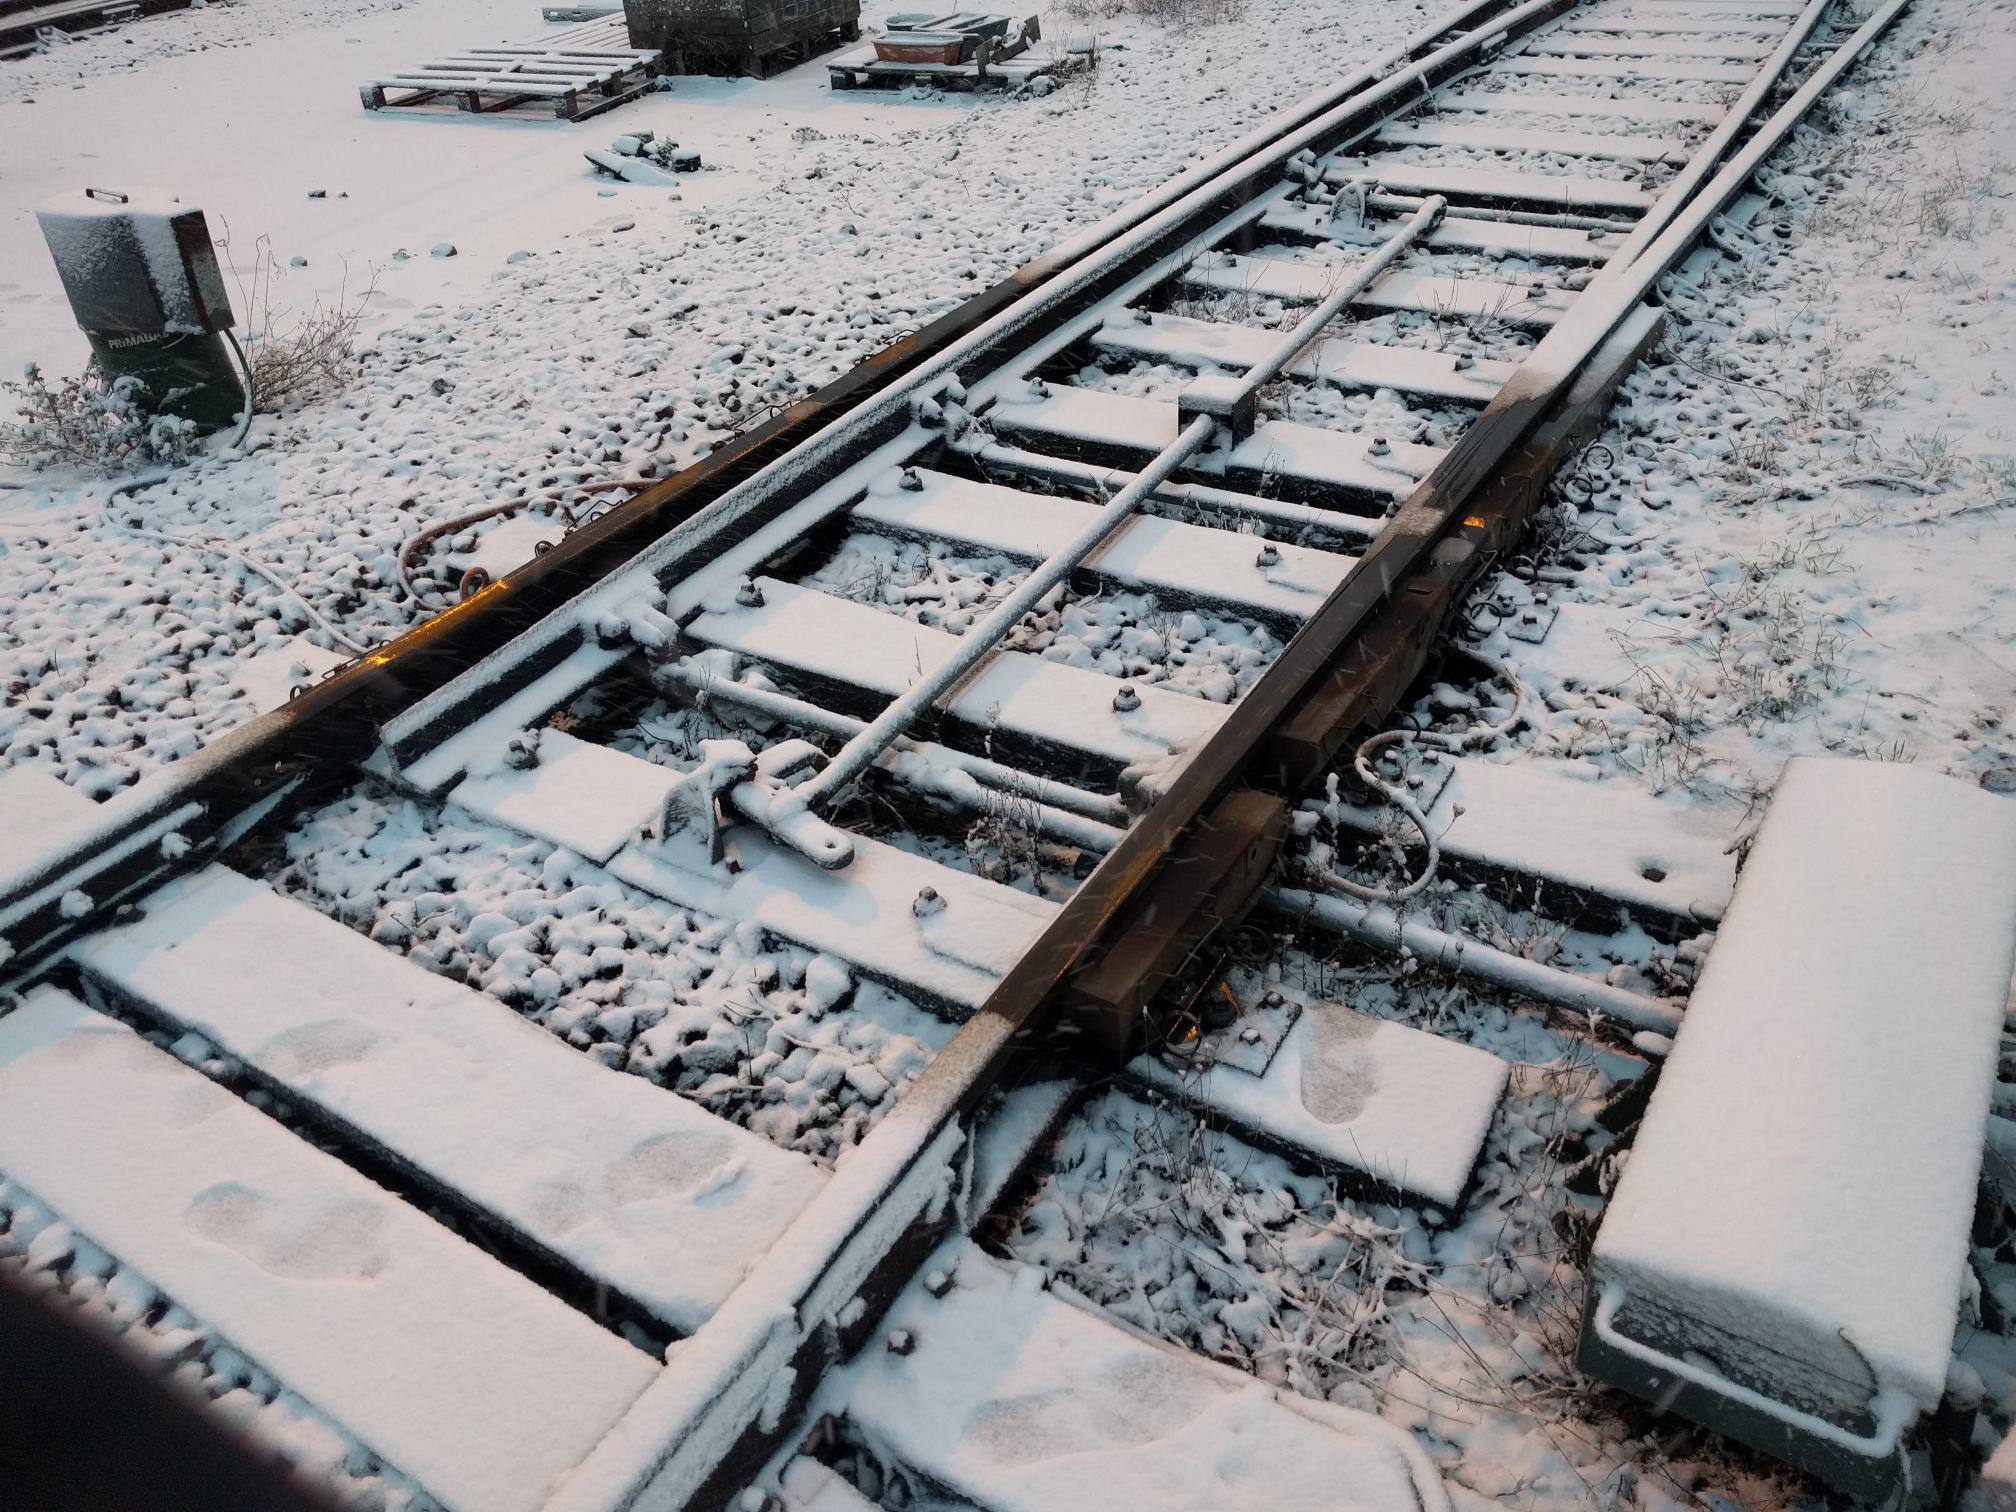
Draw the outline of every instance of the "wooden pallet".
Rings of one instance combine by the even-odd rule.
[[[527,42],[466,49],[360,85],[360,98],[366,109],[450,108],[471,113],[513,113],[547,115],[570,122],[590,118],[649,91],[664,68],[661,51],[632,48],[621,16],[590,20]]]

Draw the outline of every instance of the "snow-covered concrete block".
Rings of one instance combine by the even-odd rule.
[[[1687,144],[1679,137],[1623,132],[1609,134],[1518,126],[1417,120],[1392,122],[1381,129],[1377,140],[1381,143],[1482,149],[1490,152],[1545,153],[1629,162],[1660,162],[1682,167],[1688,158]],[[1571,45],[1599,50],[1632,49],[1662,50],[1667,45],[1690,47],[1696,55],[1711,54],[1726,46],[1762,48],[1753,55],[1761,58],[1770,52],[1769,43],[1739,43],[1725,37],[1668,44],[1643,38],[1630,39],[1586,37]],[[1536,44],[1536,50],[1555,51],[1554,47]],[[1564,34],[1578,29],[1564,26]]]
[[[1461,166],[1430,162],[1396,162],[1343,157],[1325,172],[1326,181],[1341,184],[1374,171],[1381,190],[1391,193],[1452,196],[1471,203],[1494,200],[1552,206],[1589,215],[1613,211],[1646,212],[1655,201],[1655,194],[1627,180],[1530,172],[1507,168]],[[1524,146],[1528,133],[1519,133],[1523,150],[1535,150]]]
[[[1442,448],[1392,440],[1376,456],[1373,437],[1281,421],[1268,421],[1246,435],[1228,452],[1205,453],[1190,464],[1194,473],[1263,474],[1284,481],[1284,497],[1319,491],[1362,493],[1380,498],[1402,496],[1441,459]],[[1166,400],[1059,385],[1039,397],[1004,399],[988,414],[998,434],[1008,438],[1034,437],[1043,445],[1123,460],[1143,461],[1174,441],[1180,429],[1179,404]]]
[[[1515,364],[1485,358],[1462,363],[1457,354],[1325,337],[1290,365],[1288,372],[1355,389],[1391,388],[1407,394],[1487,403],[1510,376]],[[1238,370],[1259,365],[1280,341],[1279,331],[1235,323],[1207,321],[1158,312],[1148,321],[1132,310],[1112,315],[1090,341],[1099,350],[1202,369],[1222,365]]]
[[[0,1020],[0,1167],[85,1237],[127,1265],[449,1507],[470,1512],[533,1512],[660,1372],[655,1361],[138,1035],[46,986]]]
[[[1616,899],[1635,908],[1672,919],[1717,918],[1726,906],[1735,885],[1735,861],[1728,848],[1741,816],[1702,805],[1667,802],[1625,781],[1584,778],[1575,765],[1526,760],[1506,764],[1475,757],[1436,757],[1433,766],[1452,772],[1425,811],[1445,856],[1484,868],[1540,878],[1577,893]],[[1345,804],[1338,809],[1344,823],[1376,837],[1388,821],[1382,806]]]
[[[1177,397],[1178,429],[1187,429],[1195,418],[1209,418],[1219,423],[1222,435],[1232,439],[1242,439],[1252,433],[1257,411],[1257,390],[1238,374],[1207,371],[1198,374]]]
[[[777,938],[842,957],[864,973],[959,1017],[977,1009],[1058,912],[1054,903],[858,835],[854,859],[845,869],[826,871],[754,829],[740,826],[728,834],[740,869],[694,869],[685,854],[657,842],[639,840],[611,861],[610,873],[632,886],[713,917],[755,923]],[[935,894],[929,906],[918,906],[927,887]]]
[[[639,757],[546,731],[539,737],[540,765],[469,777],[453,792],[456,801],[494,822],[562,844],[606,864],[611,875],[632,887],[714,918],[757,924],[774,937],[846,958],[867,975],[958,1017],[973,1012],[1054,916],[1056,904],[861,836],[853,837],[854,859],[842,869],[826,870],[751,825],[736,825],[722,837],[734,865],[709,865],[707,849],[645,835],[679,774]],[[549,749],[585,763],[573,779],[542,787]],[[453,741],[455,763],[470,761],[477,736],[474,731]],[[948,640],[948,636],[863,610],[872,618]],[[933,907],[918,906],[926,888],[936,895]],[[427,760],[447,766],[446,747]]]
[[[1787,764],[1594,1245],[1582,1357],[1585,1367],[1861,1493],[1881,1492],[1895,1478],[1898,1436],[1944,1392],[2016,942],[2016,802],[1913,766],[1804,758]]]
[[[1614,85],[1650,80],[1688,81],[1698,83],[1748,84],[1756,73],[1755,65],[1631,58],[1612,60],[1592,60],[1515,55],[1499,59],[1491,69],[1502,75],[1534,75],[1595,79]]]
[[[1002,650],[964,681],[947,699],[954,714],[970,724],[991,728],[997,741],[1017,736],[1049,750],[1081,752],[1117,767],[1160,759],[1174,749],[1188,749],[1215,729],[1225,716],[1227,707],[1153,686],[1139,686],[1137,701],[1125,709],[1116,707],[1116,681],[1100,673],[1019,652]],[[850,600],[762,577],[759,603],[709,610],[686,627],[694,641],[727,649],[819,683],[896,697],[960,648],[959,637]]]
[[[951,1280],[941,1297],[921,1280],[897,1299],[883,1331],[892,1348],[868,1348],[837,1382],[830,1402],[880,1453],[992,1512],[1069,1512],[1098,1508],[1154,1509],[1158,1512],[1219,1512],[1232,1507],[1293,1512],[1447,1512],[1448,1498],[1430,1462],[1408,1433],[1373,1415],[1295,1396],[1196,1355],[1130,1331],[1086,1305],[1045,1290],[1040,1269],[995,1259],[963,1239],[942,1247],[924,1269]]]
[[[1441,461],[1444,449],[1363,433],[1342,432],[1287,421],[1269,420],[1231,449],[1224,459],[1224,471],[1234,486],[1252,487],[1270,478],[1287,493],[1355,493],[1378,497],[1402,498]]]
[[[516,667],[517,648],[508,646],[436,694],[417,703],[385,726],[382,767],[405,783],[428,795],[438,795],[471,769],[491,770],[510,740],[577,695],[632,651],[628,645],[602,646],[591,642],[569,650],[555,665],[529,682],[505,692],[501,686],[495,703],[447,739],[431,741],[431,725],[448,714],[453,699],[464,696],[470,684],[510,683]]]
[[[1153,455],[1173,443],[1180,432],[1175,405],[1167,400],[1070,385],[1046,386],[1004,396],[988,414],[998,435],[1031,434],[1072,447]]]
[[[1510,1067],[1496,1055],[1333,1003],[1306,1005],[1259,1076],[1223,1064],[1203,1072],[1174,1068],[1152,1053],[1130,1063],[1129,1073],[1148,1085],[1203,1106],[1255,1141],[1369,1179],[1379,1186],[1450,1208],[1460,1203],[1507,1082]]]
[[[809,1158],[785,1151],[663,1088],[599,1064],[480,992],[431,973],[317,912],[219,865],[150,894],[142,920],[87,936],[72,952],[89,977],[172,1026],[194,1030],[300,1103],[315,1108],[435,1187],[449,1187],[508,1229],[685,1333],[700,1327],[826,1180]],[[514,921],[492,913],[471,921],[470,930],[513,930]]]
[[[1424,235],[1425,246],[1434,251],[1484,252],[1496,256],[1585,264],[1603,261],[1616,243],[1617,233],[1489,220],[1450,212]],[[1279,201],[1261,217],[1260,230],[1285,243],[1317,243],[1348,231],[1348,222],[1341,225],[1330,204],[1320,199]]]
[[[1442,93],[1437,102],[1440,113],[1463,112],[1514,113],[1570,118],[1579,116],[1597,119],[1624,119],[1638,126],[1661,121],[1717,125],[1728,113],[1728,105],[1706,101],[1676,101],[1656,99],[1641,93],[1622,95],[1518,92],[1479,88],[1469,90],[1457,88]]]
[[[661,815],[667,796],[679,782],[679,772],[553,729],[541,729],[536,740],[536,764],[522,767],[504,766],[467,776],[450,794],[452,801],[480,816],[573,850],[601,864]]]
[[[1572,291],[1556,287],[1536,296],[1531,288],[1498,280],[1391,271],[1377,280],[1353,302],[1365,308],[1419,311],[1494,319],[1535,328],[1548,328],[1560,320],[1574,300]],[[1349,261],[1211,253],[1193,263],[1182,276],[1186,285],[1254,299],[1276,299],[1289,303],[1317,303],[1350,279],[1355,271]]]
[[[1223,605],[1297,625],[1318,607],[1356,561],[1355,556],[1280,542],[1269,565],[1259,565],[1258,542],[1242,556],[1229,549],[1225,531],[1149,515],[1136,515],[1086,561],[1086,570],[1155,592],[1164,606]],[[872,490],[853,508],[852,519],[861,526],[909,538],[960,543],[1037,562],[1066,545],[1082,531],[1101,506],[1073,498],[1038,494],[919,468],[914,473],[921,487]]]

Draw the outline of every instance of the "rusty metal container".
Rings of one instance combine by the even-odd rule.
[[[918,32],[914,33],[894,33],[875,41],[876,56],[883,61],[951,65],[961,62],[967,41],[963,36]]]
[[[955,65],[973,60],[983,39],[1002,39],[1011,24],[1011,17],[973,12],[892,16],[884,19],[888,34],[875,41],[876,56],[883,61],[937,65]]]

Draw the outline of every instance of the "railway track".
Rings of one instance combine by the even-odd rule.
[[[1224,970],[1237,929],[1262,902],[1377,938],[1412,881],[1352,869],[1352,846],[1292,897],[1268,878],[1341,769],[1406,811],[1405,742],[1371,742],[1661,326],[1650,292],[1902,2],[1850,23],[1825,0],[1487,0],[1443,17],[1400,49],[701,464],[554,542],[551,550],[252,725],[101,806],[16,776],[2,795],[43,838],[0,882],[0,927],[21,1006],[0,1019],[0,1208],[43,1283],[138,1330],[228,1411],[318,1425],[330,1471],[416,1505],[583,1508],[843,1504],[819,1465],[763,1466],[820,1421],[874,1444],[918,1483],[995,1512],[1060,1504],[1053,1459],[965,1441],[1013,1398],[1012,1439],[1071,1438],[1128,1505],[1190,1506],[1227,1431],[1275,1446],[1243,1486],[1257,1505],[1316,1505],[1447,1505],[1412,1439],[1361,1413],[1299,1408],[1043,1293],[1039,1273],[969,1242],[1100,1067],[1186,1097],[1251,1139],[1389,1200],[1459,1209],[1507,1073],[1495,1056],[1396,1025],[1351,1030]],[[1562,879],[1683,929],[1688,877]],[[1368,1110],[1310,1069],[1370,1054],[1391,1091]],[[1673,1006],[1581,984],[1578,1005],[1667,1032]],[[1098,1417],[1130,1381],[1195,1429],[1179,1451],[1163,1419]],[[1238,1071],[1198,1088],[1165,1050]],[[1003,1357],[1015,1334],[1044,1340],[1047,1364]],[[1156,1467],[1114,1446],[1163,1442]]]

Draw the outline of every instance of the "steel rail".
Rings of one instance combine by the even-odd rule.
[[[991,656],[1028,611],[1102,545],[1195,454],[1231,427],[1225,418],[1198,413],[1075,536],[1032,570],[1015,590],[961,637],[957,648],[845,744],[827,767],[796,790],[807,802],[828,804],[941,697]],[[1440,220],[1446,202],[1436,197],[1415,212],[1348,279],[1316,305],[1243,377],[1224,384],[1225,414],[1249,413],[1255,395],[1307,349],[1336,316]]]
[[[1663,189],[1657,201],[1625,237],[1591,281],[1591,287],[1623,275],[1631,263],[1655,243],[1719,163],[1773,88],[1777,87],[1835,0],[1807,0],[1806,5],[1720,122]]]
[[[1479,560],[1485,547],[1462,513],[1627,321],[1653,283],[1701,233],[1818,94],[1801,89],[1789,119],[1781,110],[1616,279],[1590,289],[1405,504],[1388,528],[1239,705],[1239,713],[1198,749],[1164,795],[1112,850],[1041,938],[710,1322],[681,1346],[676,1362],[560,1491],[555,1508],[719,1504],[745,1457],[775,1439],[826,1364],[865,1341],[874,1325],[874,1309],[851,1306],[914,1263],[921,1243],[963,1213],[965,1121],[1074,967],[1095,957],[1107,933],[1177,842],[1224,792],[1255,775],[1256,753],[1313,682],[1424,567]],[[862,399],[841,426],[848,446],[869,447],[901,413],[907,394],[1053,321],[1057,304],[1048,296],[1019,320],[999,318]],[[252,745],[225,774],[251,802],[229,810],[231,820],[334,766],[303,751]],[[49,914],[59,876],[45,865],[30,879],[31,909],[12,913],[21,896],[0,888],[0,920]],[[1830,64],[1829,83],[1908,1],[1893,0]],[[195,790],[166,781],[149,792],[144,812],[158,826],[164,792],[186,805]],[[1131,245],[1115,265],[1166,245],[1182,228],[1173,223]],[[1567,0],[1538,0],[1517,12],[1535,25],[1567,8]],[[1110,268],[1057,280],[1091,299]],[[1262,169],[1242,169],[1223,194],[1254,193]],[[827,431],[812,448],[831,459],[845,450]],[[258,765],[277,751],[297,764],[269,772]],[[403,695],[389,657],[376,669]],[[128,844],[147,827],[129,822],[117,837]]]
[[[234,818],[288,794],[301,803],[330,788],[370,754],[387,722],[420,706],[473,667],[519,661],[542,672],[576,643],[552,646],[542,631],[561,609],[643,560],[665,574],[744,538],[760,525],[763,506],[810,473],[828,475],[903,425],[910,397],[1012,351],[1213,220],[1271,188],[1289,157],[1372,129],[1494,48],[1569,9],[1577,0],[1473,0],[1425,27],[1387,57],[1305,100],[1142,202],[1104,220],[1096,247],[1081,234],[669,479],[572,532],[550,551],[342,669],[283,707],[250,721],[105,802],[91,825],[58,848],[13,858],[0,872],[0,971],[14,977],[46,960],[105,910],[216,855]],[[173,856],[138,840],[194,804],[198,817],[177,824]],[[441,730],[473,718],[493,693],[487,686],[438,717]]]
[[[746,1282],[680,1354],[680,1368],[653,1385],[562,1489],[553,1512],[724,1504],[739,1475],[759,1462],[770,1439],[758,1418],[787,1423],[805,1400],[804,1381],[869,1337],[874,1311],[847,1305],[867,1301],[878,1280],[887,1286],[952,1220],[972,1172],[965,1123],[1001,1073],[1015,1044],[1026,1043],[1072,971],[1094,959],[1108,932],[1210,805],[1249,778],[1266,739],[1343,650],[1425,568],[1483,564],[1484,522],[1466,514],[1471,502],[1613,342],[1658,281],[1701,237],[1828,85],[1881,34],[1909,0],[1890,0],[1724,163],[1641,254],[1604,285],[1590,287],[1411,496],[1359,562],[1148,811],[1125,833],[983,1005],[853,1153],[837,1179],[784,1234]],[[786,1409],[777,1411],[774,1383],[787,1371]]]

